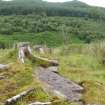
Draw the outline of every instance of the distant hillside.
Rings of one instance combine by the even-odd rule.
[[[43,14],[43,13],[47,15],[48,16],[66,16],[81,17],[85,17],[97,19],[101,19],[105,20],[105,10],[104,8],[94,7],[89,6],[86,4],[76,0],[68,2],[60,3],[55,3],[45,2],[41,0],[19,0],[7,1],[9,2],[0,0],[0,15],[21,15],[38,14]]]
[[[55,3],[45,2],[41,0],[22,0],[4,1],[0,0],[0,47],[4,47],[3,48],[13,45],[14,42],[23,41],[29,41],[33,43],[34,44],[46,44],[49,46],[59,46],[64,44],[77,43],[90,43],[94,41],[101,40],[105,39],[105,10],[104,8],[94,7],[88,5],[82,2],[76,0],[68,2],[60,3]]]

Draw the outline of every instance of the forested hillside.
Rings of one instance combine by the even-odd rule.
[[[35,14],[33,15],[40,14],[38,15],[46,14],[48,16],[66,16],[81,17],[85,17],[97,19],[101,19],[105,20],[105,9],[101,8],[88,6],[87,4],[80,2],[76,0],[70,2],[60,3],[51,3],[45,2],[41,0],[15,0],[7,2],[8,1],[3,1],[1,0],[0,3],[0,15],[24,15]]]
[[[15,41],[30,41],[34,43],[41,44],[45,43],[50,46],[58,46],[65,43],[66,41],[66,44],[73,43],[89,43],[96,40],[105,38],[105,22],[104,24],[105,18],[105,8],[93,7],[86,4],[76,0],[68,2],[60,3],[53,3],[47,2],[40,0],[22,0],[4,1],[0,0],[0,39],[1,47],[5,48],[9,45],[11,46],[14,42]],[[10,35],[7,37],[5,36]],[[61,40],[58,39],[61,38]]]

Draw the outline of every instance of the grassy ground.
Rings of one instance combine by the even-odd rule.
[[[65,50],[63,54],[62,55],[62,51],[61,50],[61,55],[59,55],[60,65],[59,71],[61,75],[65,77],[66,78],[68,78],[78,83],[84,87],[85,89],[84,93],[83,94],[83,99],[86,103],[87,104],[91,104],[91,105],[95,104],[100,105],[104,105],[105,103],[105,93],[104,95],[105,89],[105,67],[99,59],[98,58],[98,54],[97,56],[92,54],[89,51],[86,55],[86,53],[81,53],[77,51],[73,53],[70,52],[72,51]],[[79,49],[80,51],[80,48]]]
[[[95,52],[95,56],[94,53],[90,49],[94,47],[91,45],[82,45],[76,46],[78,45],[74,45],[67,47],[63,47],[54,49],[54,52],[51,54],[39,55],[45,57],[58,59],[59,63],[60,61],[59,73],[63,76],[68,79],[70,79],[78,83],[84,87],[85,89],[84,93],[83,94],[83,99],[86,103],[87,104],[94,105],[92,104],[103,105],[105,104],[105,93],[104,95],[105,89],[105,67],[104,65],[99,58],[101,58],[101,53],[96,53],[96,50],[94,50]],[[2,105],[5,101],[6,99],[11,97],[31,87],[33,87],[37,90],[25,97],[17,103],[15,104],[18,105],[25,105],[28,103],[38,101],[61,101],[53,104],[55,105],[76,105],[76,103],[73,103],[69,104],[66,102],[60,100],[56,97],[51,95],[52,96],[50,96],[43,91],[41,85],[33,75],[33,66],[27,59],[26,62],[24,65],[20,63],[19,62],[16,57],[16,51],[8,50],[0,50],[0,63],[11,63],[11,67],[8,71],[0,72],[0,74],[8,78],[0,81],[0,105]]]
[[[49,101],[55,102],[54,103],[54,105],[67,105],[67,102],[65,102],[61,100],[60,100],[55,96],[50,95],[52,96],[50,96],[46,93],[43,90],[41,85],[38,81],[33,74],[34,73],[33,69],[33,65],[27,60],[26,59],[26,64],[23,64],[19,63],[19,62],[16,57],[17,54],[16,51],[10,50],[0,50],[0,56],[1,54],[0,63],[5,64],[10,64],[11,66],[9,70],[4,71],[0,72],[0,76],[5,76],[6,78],[7,79],[0,80],[0,105],[4,105],[4,101],[5,103],[6,99],[11,98],[11,97],[16,95],[30,88],[35,88],[35,91],[22,99],[15,104],[18,105],[25,105],[31,102],[40,101],[44,102]]]

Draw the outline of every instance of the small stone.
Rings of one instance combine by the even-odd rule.
[[[0,80],[5,79],[5,76],[0,76]]]
[[[9,65],[0,64],[0,70],[5,70],[9,68]]]

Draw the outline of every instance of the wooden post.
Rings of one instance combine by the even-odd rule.
[[[21,62],[24,63],[24,58],[26,57],[34,63],[36,63],[41,66],[45,67],[50,66],[58,66],[59,65],[57,61],[55,60],[48,60],[48,59],[35,56],[32,54],[31,47],[30,48],[29,43],[24,43],[26,42],[18,44],[19,54],[19,56],[18,57]]]
[[[30,46],[28,42],[22,42],[18,44],[17,47],[19,51],[18,52],[18,57],[21,62],[24,63],[24,58],[27,57],[30,59],[33,59],[31,58],[30,58],[32,54],[32,52]]]

